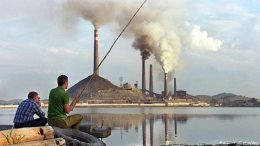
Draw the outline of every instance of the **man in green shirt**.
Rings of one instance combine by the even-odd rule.
[[[48,116],[48,125],[63,128],[68,128],[79,129],[80,125],[81,120],[82,122],[83,116],[79,114],[78,114],[67,116],[74,108],[77,103],[79,102],[80,98],[79,96],[73,99],[73,100],[69,105],[69,96],[65,89],[67,89],[68,85],[68,77],[65,75],[61,75],[57,78],[58,86],[50,91],[49,96]]]

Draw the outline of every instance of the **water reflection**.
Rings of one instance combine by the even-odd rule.
[[[143,118],[142,123],[142,132],[143,142],[143,146],[146,146],[146,118]]]
[[[149,119],[150,129],[150,145],[153,146],[153,142],[154,132],[154,117],[152,117]]]
[[[164,122],[165,132],[164,131],[165,135],[165,140],[166,144],[167,144],[169,140],[169,136],[168,133],[169,135],[168,126],[168,118],[169,118],[167,114],[164,114],[163,117]]]
[[[174,144],[178,143],[178,133],[177,135],[178,130],[182,131],[182,129],[178,129],[178,125],[186,125],[188,120],[195,119],[208,119],[213,120],[211,119],[224,120],[232,120],[241,118],[247,116],[257,116],[255,115],[250,115],[228,114],[173,114],[150,114],[152,113],[146,114],[123,114],[103,113],[105,114],[99,113],[88,113],[84,115],[84,122],[88,122],[97,123],[99,126],[101,123],[101,121],[104,121],[104,126],[110,127],[115,130],[120,128],[120,137],[123,142],[127,137],[123,138],[123,133],[131,133],[130,129],[133,129],[137,136],[141,127],[141,131],[142,141],[143,146],[152,145],[150,146],[161,144],[165,145]],[[158,125],[163,125],[163,132],[156,130],[157,138],[155,139],[155,132],[154,130],[156,125],[158,128]],[[163,136],[164,139],[158,139],[158,134],[159,132],[159,137]],[[113,135],[113,130],[112,133]]]
[[[104,126],[112,127],[112,135],[109,137],[102,140],[108,145],[106,146],[113,146],[122,145],[126,146],[139,145],[156,146],[170,144],[190,144],[190,145],[206,143],[211,144],[218,144],[219,141],[230,142],[247,141],[255,141],[260,143],[259,139],[260,131],[260,126],[256,126],[260,121],[260,108],[81,108],[75,110],[74,113],[83,113],[85,123],[91,122],[97,124],[100,128],[103,120]],[[0,124],[11,124],[15,113],[15,109],[10,110],[2,109],[0,112]]]
[[[174,120],[174,126],[175,128],[174,127],[175,131],[175,137],[177,137],[177,117],[175,115]]]
[[[149,137],[149,145],[153,146],[154,144],[154,123],[157,121],[162,121],[164,125],[164,142],[162,143],[168,144],[172,143],[174,137],[177,137],[177,123],[181,123],[179,124],[185,123],[188,119],[187,115],[181,114],[177,115],[173,114],[164,114],[160,115],[152,114],[112,114],[104,113],[106,114],[98,113],[100,114],[94,113],[87,113],[89,114],[84,114],[84,122],[87,123],[91,122],[92,123],[97,123],[99,126],[102,120],[103,121],[104,126],[110,127],[115,130],[115,129],[120,128],[120,135],[121,141],[123,138],[123,131],[128,132],[129,129],[134,128],[136,133],[138,133],[139,125],[141,125],[142,131],[142,140],[143,146],[147,146],[147,134]],[[170,125],[174,125],[174,134],[170,127]],[[147,126],[149,126],[149,129],[147,129]],[[149,134],[146,133],[148,132]]]

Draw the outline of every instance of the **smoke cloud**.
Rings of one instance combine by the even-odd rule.
[[[141,52],[145,50],[153,54],[157,62],[162,66],[163,70],[167,73],[173,70],[174,66],[177,65],[178,60],[179,58],[181,45],[179,39],[174,32],[168,30],[170,30],[171,29],[164,25],[163,26],[163,21],[159,22],[155,22],[143,23],[140,28],[135,30],[134,33],[135,31],[136,38],[133,44],[133,47],[140,50]]]
[[[73,13],[79,16],[80,16],[86,20],[91,21],[91,22],[95,28],[97,28],[101,26],[114,20],[115,13],[117,8],[117,4],[113,1],[111,0],[105,1],[107,0],[94,0],[96,1],[90,0],[67,0],[66,4],[65,2],[64,8]]]
[[[177,28],[171,16],[167,11],[160,8],[154,8],[148,3],[141,10],[137,15],[123,35],[123,37],[128,38],[133,38],[134,40],[132,45],[135,49],[139,50],[141,55],[143,59],[148,59],[150,55],[153,55],[158,63],[161,65],[165,73],[170,73],[174,72],[174,69],[178,63],[181,52],[181,48],[186,47],[193,49],[202,49],[210,51],[218,51],[221,45],[221,41],[208,36],[208,33],[205,31],[201,31],[200,27],[192,24],[188,23]],[[122,29],[127,23],[138,7],[136,3],[135,5],[129,1],[119,2],[121,1],[107,0],[67,0],[65,6],[66,10],[68,10],[74,13],[88,21],[91,21],[95,28],[97,28],[108,23],[112,22],[118,25],[117,32],[122,30]],[[168,14],[163,13],[164,11]]]
[[[200,26],[196,25],[193,25],[188,22],[186,22],[184,26],[185,30],[184,28],[183,33],[185,35],[181,36],[184,38],[181,40],[185,41],[182,43],[186,45],[186,47],[193,49],[196,49],[210,51],[218,51],[221,47],[222,42],[220,40],[209,37],[207,32],[205,31],[201,31]]]

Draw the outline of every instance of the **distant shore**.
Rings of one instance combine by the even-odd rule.
[[[203,102],[201,103],[192,104],[188,102],[180,102],[176,103],[176,102],[169,103],[165,102],[167,103],[135,103],[121,104],[117,103],[113,104],[114,103],[104,104],[93,104],[83,103],[79,103],[75,106],[78,108],[96,107],[209,107],[210,105],[206,103]],[[16,108],[19,106],[17,105],[0,105],[1,110],[2,109],[7,108]],[[42,108],[47,108],[48,106],[48,104],[42,104]]]

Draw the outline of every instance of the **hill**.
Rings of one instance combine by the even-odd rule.
[[[67,91],[71,97],[75,97],[80,95],[82,91],[82,97],[90,97],[98,93],[98,91],[103,90],[115,89],[119,89],[120,88],[116,86],[106,79],[105,79],[100,76],[94,75],[91,81],[90,80],[92,76],[93,75],[91,75],[86,78],[80,81],[70,88]],[[84,89],[85,87],[85,91]]]
[[[11,100],[6,100],[8,101],[4,100],[0,100],[1,105],[16,105],[20,104],[23,100],[21,99],[15,99]]]
[[[218,104],[224,106],[257,106],[260,104],[254,99],[249,97],[238,95],[231,93],[222,93],[212,96],[204,95],[200,95],[192,96],[191,98],[194,100],[200,101],[204,101],[210,103],[211,105],[215,105]]]
[[[151,97],[147,97],[142,94],[141,90],[134,88],[133,89],[130,85],[121,88],[113,84],[108,80],[100,76],[94,75],[92,80],[90,82],[92,75],[91,75],[86,78],[80,81],[76,84],[67,90],[67,91],[72,98],[73,98],[80,95],[82,91],[81,101],[90,100],[88,99],[95,100],[111,100],[115,101],[124,100],[131,101],[148,100],[152,100],[155,98]],[[85,90],[83,89],[86,88]]]
[[[222,98],[231,97],[238,96],[232,93],[224,93],[226,92],[222,93],[212,96],[216,98]]]

